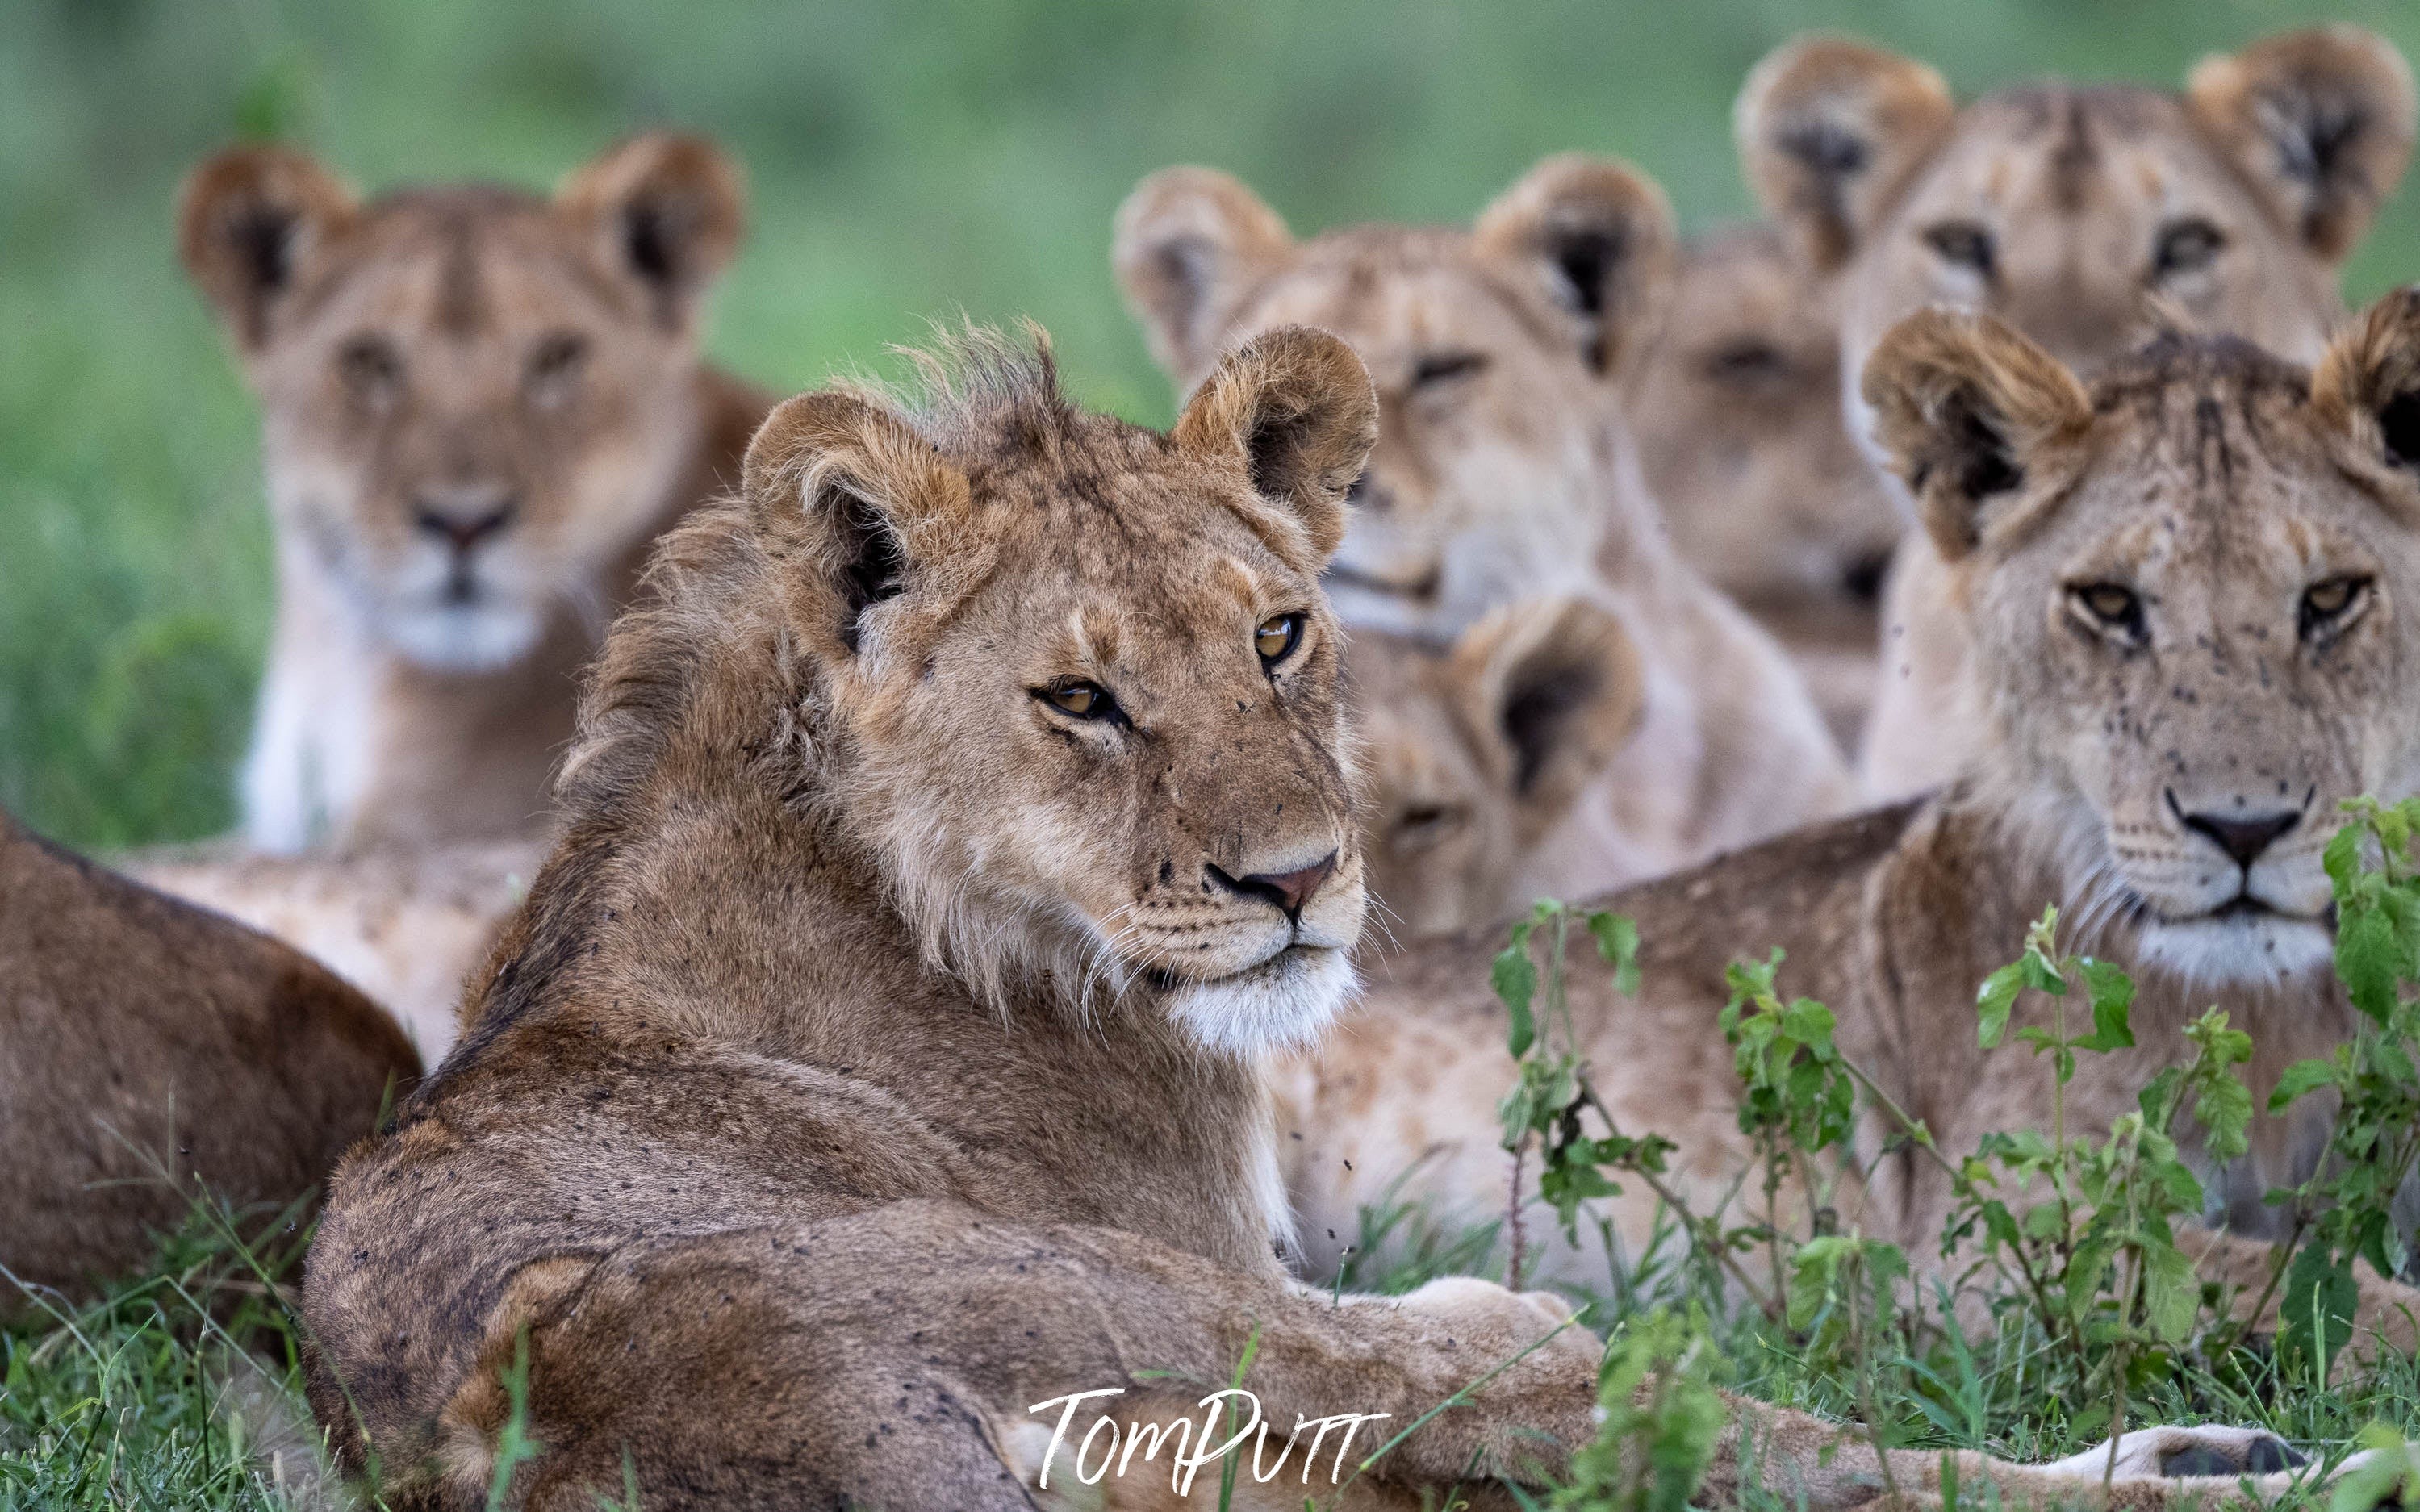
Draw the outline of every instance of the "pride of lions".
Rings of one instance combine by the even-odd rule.
[[[1181,397],[1164,434],[1071,403],[1041,332],[937,336],[909,395],[844,382],[778,403],[703,359],[703,304],[743,240],[742,176],[712,143],[661,132],[625,141],[544,195],[476,184],[357,193],[298,151],[243,147],[197,166],[177,206],[177,248],[259,398],[281,589],[235,838],[95,865],[0,823],[0,1308],[130,1272],[203,1189],[255,1213],[324,1198],[302,1290],[312,1406],[337,1461],[395,1507],[486,1506],[509,1419],[543,1452],[508,1473],[510,1504],[957,1508],[1165,1505],[1164,1473],[1096,1479],[1032,1404],[1113,1388],[1117,1422],[1173,1424],[1238,1366],[1274,1426],[1358,1412],[1416,1428],[1322,1506],[1528,1505],[1594,1432],[1600,1346],[1561,1295],[1452,1277],[1389,1299],[1328,1287],[1367,1207],[1405,1195],[1445,1222],[1499,1217],[1509,1190],[1496,1108],[1515,1075],[1487,978],[1504,920],[1540,896],[1588,898],[1639,923],[1639,990],[1575,961],[1573,1024],[1615,1117],[1676,1139],[1671,1182],[1711,1199],[1748,1160],[1717,1013],[1728,963],[1786,948],[1789,987],[1834,1005],[1842,1041],[1948,1144],[2049,1121],[2039,1075],[1975,1045],[1974,989],[2053,903],[2075,943],[2134,975],[2136,1047],[2082,1067],[2067,1112],[2103,1124],[2189,1048],[2178,1029],[2213,1001],[2253,1036],[2255,1093],[2350,1034],[2321,855],[2342,799],[2419,795],[2420,436],[2420,285],[2348,314],[2335,273],[2402,177],[2416,129],[2411,70],[2383,39],[2338,26],[2280,35],[2194,67],[2183,89],[2026,84],[1962,105],[1927,66],[1838,38],[1786,45],[1747,77],[1735,127],[1765,224],[1683,241],[1658,186],[1616,161],[1551,157],[1460,227],[1353,226],[1299,238],[1241,181],[1198,166],[1149,176],[1107,227],[1114,279]],[[1940,1502],[1945,1473],[2022,1502],[2239,1505],[2284,1495],[2303,1457],[2250,1428],[2149,1428],[2052,1465],[1875,1449],[1855,1427],[1738,1398],[1700,1501]],[[2319,1139],[2306,1099],[2207,1176],[2203,1276],[2255,1296],[2280,1229],[2262,1195],[2308,1172]],[[1907,1151],[1874,1159],[1862,1221],[1935,1265],[1947,1188]],[[2363,1349],[2412,1350],[2420,1289],[2362,1277]],[[1610,1258],[1535,1222],[1532,1276],[1578,1288]],[[1607,1236],[1636,1254],[1657,1219],[1646,1192],[1606,1199]],[[1302,1488],[1244,1476],[1233,1505],[1300,1506]]]

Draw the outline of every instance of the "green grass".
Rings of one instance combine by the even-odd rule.
[[[919,336],[932,315],[1043,320],[1082,397],[1146,421],[1166,421],[1171,397],[1118,304],[1105,264],[1110,212],[1140,175],[1173,161],[1207,161],[1240,172],[1301,230],[1371,217],[1464,221],[1539,156],[1569,147],[1627,154],[1662,179],[1693,226],[1746,210],[1728,135],[1729,102],[1747,67],[1770,46],[1811,24],[1854,30],[1931,59],[1968,92],[2040,71],[2175,82],[2194,57],[2314,15],[2365,21],[2420,53],[2420,12],[2377,0],[2321,6],[2235,0],[1710,0],[1696,7],[1555,0],[1501,8],[1386,0],[1070,0],[1023,6],[964,0],[911,8],[743,0],[702,9],[630,0],[344,4],[334,0],[23,0],[0,11],[0,802],[68,841],[101,846],[194,837],[225,826],[272,588],[256,454],[257,417],[169,251],[169,198],[183,168],[240,132],[271,131],[310,146],[365,186],[472,174],[543,185],[626,130],[670,121],[718,134],[748,162],[756,204],[752,239],[717,307],[716,357],[768,383],[802,387]],[[2356,298],[2408,273],[2420,207],[2405,193],[2350,270]]]
[[[26,1300],[0,1275],[0,1314],[22,1313],[0,1331],[0,1511],[132,1507],[269,1512],[307,1505],[318,1463],[300,1391],[301,1326],[289,1312],[304,1232],[284,1219],[252,1215],[244,1243],[230,1214],[204,1206],[163,1245],[157,1264],[83,1306]],[[1972,1345],[1938,1325],[1913,1331],[1918,1347],[1881,1350],[1863,1381],[1751,1310],[1730,1307],[1694,1274],[1675,1244],[1657,1245],[1588,1299],[1590,1326],[1619,1331],[1654,1308],[1699,1310],[1721,1361],[1720,1382],[1761,1398],[1850,1421],[1870,1403],[1883,1442],[1897,1447],[1971,1449],[2027,1461],[2071,1454],[2097,1441],[2106,1429],[2076,1420],[2094,1404],[2043,1390],[2045,1341],[2012,1319]],[[2130,1424],[2210,1422],[2265,1426],[2304,1448],[2339,1454],[2372,1421],[2420,1430],[2420,1365],[2404,1355],[2327,1390],[2281,1370],[2264,1349],[2188,1359],[2130,1411]],[[1376,1256],[1416,1235],[1413,1251],[1353,1275],[1354,1286],[1391,1294],[1440,1273],[1439,1250],[1484,1274],[1494,1225],[1460,1234],[1398,1204],[1366,1214],[1360,1253]]]
[[[17,1287],[0,1273],[0,1317],[19,1316],[0,1332],[0,1512],[140,1507],[255,1512],[310,1506],[321,1462],[300,1391],[301,1343],[286,1287],[300,1284],[299,1257],[307,1231],[283,1215],[239,1215],[198,1203],[187,1226],[163,1240],[156,1264],[81,1306]]]

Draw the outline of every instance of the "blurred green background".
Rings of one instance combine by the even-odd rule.
[[[1728,114],[1743,74],[1770,46],[1812,26],[1849,30],[1934,62],[1965,95],[2039,72],[2175,84],[2195,57],[2315,17],[2366,23],[2420,55],[2420,7],[2387,0],[2319,6],[2228,0],[1880,0],[1386,4],[1386,0],[953,0],[949,3],[496,4],[474,0],[8,0],[0,6],[0,802],[59,838],[96,847],[201,836],[225,827],[272,595],[256,457],[256,412],[171,255],[168,206],[181,170],[232,137],[277,134],[311,147],[367,189],[413,178],[481,176],[542,187],[625,131],[667,122],[714,133],[744,159],[753,182],[753,228],[710,328],[715,357],[766,383],[802,388],[840,365],[886,370],[885,344],[917,339],[929,315],[1040,318],[1084,399],[1161,424],[1171,399],[1119,304],[1106,267],[1109,216],[1140,175],[1177,160],[1237,171],[1303,231],[1361,218],[1464,221],[1538,157],[1569,147],[1625,154],[1663,181],[1692,228],[1745,213]],[[2419,270],[2420,199],[2400,196],[2350,270],[2355,300]]]

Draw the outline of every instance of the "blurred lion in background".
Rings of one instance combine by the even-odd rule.
[[[652,539],[694,505],[736,485],[739,456],[769,401],[702,363],[697,335],[703,299],[737,247],[745,208],[738,170],[708,142],[652,133],[627,141],[569,176],[551,198],[480,184],[406,188],[364,202],[310,157],[277,146],[232,148],[195,168],[180,193],[177,236],[183,265],[216,311],[263,409],[265,470],[276,543],[280,604],[242,785],[243,834],[254,848],[276,853],[490,836],[531,827],[547,810],[547,779],[573,732],[577,673],[630,593]]]

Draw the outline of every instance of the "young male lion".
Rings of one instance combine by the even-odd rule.
[[[1637,920],[1644,943],[1640,994],[1624,1000],[1594,960],[1575,963],[1574,1013],[1599,1093],[1629,1134],[1656,1130],[1679,1141],[1672,1180],[1708,1205],[1750,1155],[1738,1125],[1730,1052],[1714,1027],[1729,963],[1785,949],[1784,988],[1833,1006],[1840,1044],[1954,1154],[1992,1132],[2042,1127],[2050,1117],[2041,1066],[2027,1053],[1980,1051],[1971,1007],[1978,981],[2010,957],[2045,903],[2061,905],[2064,941],[2134,974],[2133,1049],[2082,1058],[2065,1099],[2071,1128],[2105,1128],[2155,1072],[2191,1054],[2180,1026],[2216,1002],[2255,1042],[2248,1080],[2263,1099],[2288,1063],[2331,1052],[2356,1021],[2332,974],[2331,888],[2320,861],[2341,799],[2420,792],[2420,710],[2407,693],[2420,632],[2420,290],[2381,301],[2306,372],[2234,340],[2166,337],[2085,386],[2046,352],[1993,317],[1923,312],[1881,342],[1863,391],[1969,612],[1985,734],[1959,779],[1929,800],[1818,827],[1602,902]],[[1500,1211],[1506,1187],[1495,1108],[1513,1075],[1486,984],[1491,939],[1473,937],[1397,957],[1359,1019],[1295,1078],[1284,1116],[1305,1134],[1290,1177],[1312,1235],[1338,1227],[1397,1177],[1466,1215]],[[2274,1232],[2262,1195],[2306,1175],[2323,1136],[2319,1109],[2255,1120],[2248,1155],[2205,1176],[2212,1218],[2249,1235]],[[1916,1257],[1937,1256],[1949,1183],[1904,1143],[1838,1204]],[[2257,1240],[2199,1234],[2207,1273],[2259,1289],[2273,1252]],[[2372,1278],[2362,1317],[2408,1350],[2416,1292]],[[1625,1242],[1645,1241],[1652,1195],[1636,1192],[1607,1204]],[[1871,1156],[1893,1127],[1870,1109],[1862,1148]],[[2048,1007],[2028,994],[2018,1021],[2048,1022]],[[1557,1251],[1550,1271],[1584,1274],[1581,1257]]]
[[[1296,321],[1337,332],[1373,370],[1381,397],[1380,436],[1326,585],[1348,625],[1450,640],[1494,607],[1556,592],[1592,595],[1621,618],[1644,671],[1642,731],[1615,762],[1597,800],[1648,875],[1842,810],[1854,795],[1845,766],[1804,686],[1772,640],[1675,553],[1657,510],[1640,489],[1616,398],[1621,377],[1647,338],[1668,284],[1674,228],[1662,192],[1625,165],[1570,155],[1543,162],[1488,208],[1470,229],[1369,225],[1333,230],[1302,243],[1239,181],[1204,168],[1169,168],[1143,180],[1119,211],[1113,260],[1127,298],[1165,368],[1189,393],[1223,351],[1260,331]]]
[[[387,1015],[305,957],[228,920],[156,893],[35,838],[0,812],[0,1316],[19,1310],[26,1288],[78,1289],[143,1263],[161,1231],[177,1228],[202,1190],[241,1208],[280,1210],[314,1190],[347,1147],[370,1131],[385,1098],[416,1079],[421,1063]]]
[[[1338,627],[1317,587],[1376,425],[1372,388],[1348,348],[1324,333],[1280,329],[1245,345],[1209,375],[1167,437],[1071,408],[1047,360],[977,338],[953,384],[918,415],[855,393],[810,393],[779,409],[748,452],[743,498],[678,527],[657,563],[660,597],[624,617],[609,639],[561,784],[567,833],[498,949],[457,1053],[339,1174],[305,1282],[317,1412],[353,1467],[378,1456],[390,1505],[484,1505],[508,1419],[544,1450],[509,1479],[514,1505],[583,1510],[631,1484],[649,1508],[794,1504],[977,1509],[1127,1502],[1129,1483],[1038,1485],[1065,1394],[1120,1388],[1120,1418],[1186,1412],[1257,1343],[1249,1382],[1281,1436],[1308,1416],[1380,1412],[1400,1427],[1500,1365],[1472,1402],[1414,1430],[1343,1504],[1395,1505],[1468,1476],[1552,1474],[1591,1427],[1596,1347],[1548,1302],[1452,1279],[1392,1304],[1292,1288],[1271,1246],[1285,1227],[1260,1061],[1318,1032],[1347,993],[1363,904],[1336,685]],[[1874,1464],[1861,1439],[1772,1412],[1767,1467],[1820,1506],[1862,1503]],[[2098,1464],[2063,1477],[1966,1458],[1961,1470],[2032,1497],[2097,1484]],[[1243,1505],[1300,1505],[1302,1488],[1242,1478]],[[2265,1437],[2202,1436],[2239,1466]],[[2155,1472],[2167,1449],[2138,1434],[2127,1463]],[[1130,1495],[1156,1502],[1165,1463],[1142,1466]],[[1904,1456],[1901,1484],[1928,1485],[1935,1456]]]
[[[279,612],[242,786],[245,836],[263,851],[492,836],[530,826],[544,811],[546,779],[572,732],[577,673],[631,589],[650,541],[679,515],[735,482],[739,453],[770,401],[701,363],[697,337],[702,299],[736,248],[744,208],[737,172],[709,143],[654,133],[628,141],[568,177],[551,199],[484,184],[397,190],[364,203],[312,159],[278,147],[238,147],[204,162],[188,177],[179,200],[178,236],[183,264],[218,313],[264,409],[264,462],[279,557]]]
[[[1883,461],[1855,379],[1884,332],[1910,311],[1938,305],[1988,311],[2011,323],[2079,373],[2129,351],[2145,333],[2147,303],[2156,298],[2166,322],[2236,334],[2297,362],[2315,360],[2339,310],[2335,275],[2400,177],[2413,144],[2415,103],[2410,69],[2389,42],[2352,27],[2288,32],[2195,67],[2181,95],[2132,85],[2023,85],[1958,107],[1938,74],[1924,65],[1851,41],[1822,37],[1789,44],[1757,66],[1737,102],[1740,147],[1749,181],[1813,273],[1838,280],[1848,426]],[[1915,793],[1956,772],[1975,725],[1958,689],[1964,647],[1945,566],[1919,532],[1909,534],[1891,575],[1885,613],[1884,678],[1861,762],[1868,787],[1883,797]]]

